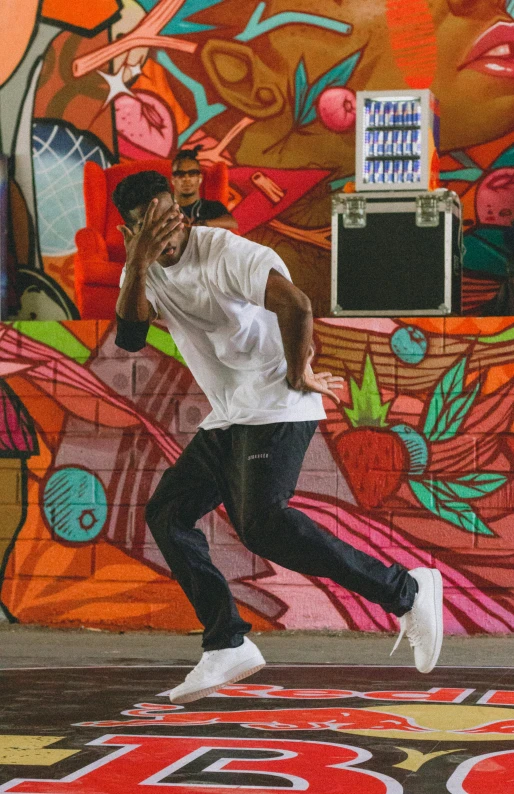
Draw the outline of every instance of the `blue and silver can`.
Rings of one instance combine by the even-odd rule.
[[[385,123],[384,104],[383,102],[375,102],[375,120],[374,125],[377,127],[383,127]]]
[[[373,161],[365,160],[363,170],[363,182],[366,184],[373,182]]]
[[[421,180],[421,161],[418,159],[413,162],[413,180],[411,180],[415,183],[419,183]]]
[[[421,105],[419,101],[414,101],[412,104],[413,108],[412,115],[412,122],[414,126],[421,126]]]
[[[393,150],[393,155],[398,157],[403,155],[403,140],[402,136],[403,134],[402,130],[394,130],[392,134]]]
[[[373,183],[384,183],[384,161],[380,160],[374,162],[374,176]]]
[[[413,102],[409,101],[405,102],[404,109],[404,117],[403,122],[405,126],[412,126],[413,122]]]
[[[366,128],[374,125],[373,124],[371,119],[372,111],[372,104],[371,100],[367,99],[364,104],[364,123]]]
[[[412,183],[414,180],[414,167],[413,160],[405,160],[404,163],[404,170],[403,174],[405,183]]]
[[[417,129],[412,131],[412,153],[415,155],[421,155],[421,130]]]
[[[387,128],[393,126],[394,118],[394,108],[392,102],[389,101],[384,103],[384,124]]]
[[[394,104],[393,117],[393,122],[394,126],[402,126],[403,122],[403,107],[404,103],[400,101],[392,103]]]
[[[413,153],[412,130],[405,130],[402,134],[403,156],[411,156]]]
[[[393,183],[399,184],[403,182],[403,170],[404,162],[401,160],[394,160],[393,167]]]
[[[370,130],[365,130],[364,135],[364,151],[365,157],[373,156],[373,132],[369,131]]]
[[[393,139],[394,132],[391,130],[385,132],[384,145],[384,152],[385,156],[393,156],[394,152]]]
[[[384,156],[385,146],[385,134],[383,130],[375,131],[374,146],[374,156]]]
[[[394,179],[393,166],[393,160],[386,160],[384,163],[384,184],[392,184]]]

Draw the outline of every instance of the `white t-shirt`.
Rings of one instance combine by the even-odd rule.
[[[291,280],[286,266],[274,251],[223,229],[211,227],[193,227],[186,247],[178,263],[164,270],[156,261],[147,269],[146,296],[168,329],[194,377],[208,398],[212,411],[200,425],[203,429],[225,428],[233,424],[257,425],[278,422],[316,420],[325,418],[321,394],[293,391],[286,382],[286,361],[276,314],[264,308],[265,290],[270,269],[275,269]],[[120,279],[120,287],[125,277],[125,267]]]

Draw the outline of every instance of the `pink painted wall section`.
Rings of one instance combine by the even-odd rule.
[[[144,507],[164,468],[173,464],[209,408],[166,331],[153,326],[146,349],[132,355],[114,347],[114,326],[108,322],[65,321],[0,324],[0,616],[25,623],[134,629],[149,627],[181,631],[200,628],[191,608],[167,569],[144,521]],[[436,565],[446,582],[445,615],[447,633],[510,632],[514,629],[514,318],[316,320],[317,367],[345,376],[341,406],[327,405],[327,420],[321,423],[307,454],[293,503],[329,531],[387,562],[399,561],[407,566]],[[201,520],[216,563],[228,578],[242,613],[258,630],[345,628],[375,631],[395,629],[395,621],[378,608],[329,581],[304,577],[254,556],[236,538],[222,509]]]

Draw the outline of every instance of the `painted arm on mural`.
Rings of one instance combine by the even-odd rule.
[[[116,306],[117,333],[116,345],[131,352],[143,349],[150,324],[158,315],[146,295],[146,279],[148,269],[153,261],[157,260],[178,230],[183,228],[183,219],[177,204],[173,204],[170,209],[159,216],[155,216],[158,202],[155,198],[149,205],[143,220],[139,225],[131,226],[125,225],[118,227],[123,235],[127,255],[125,267],[125,275]]]
[[[326,395],[337,404],[340,400],[334,390],[342,387],[344,379],[329,372],[314,373],[311,366],[314,355],[313,338],[313,318],[311,304],[309,298],[291,282],[272,267],[269,274],[265,294],[265,308],[276,314],[282,338],[287,366],[287,380],[290,387],[296,391],[315,392]]]

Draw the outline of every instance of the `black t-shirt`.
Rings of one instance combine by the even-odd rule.
[[[229,213],[228,209],[220,202],[201,198],[190,204],[183,206],[180,209],[183,214],[194,221],[201,223],[208,220],[213,220]]]

